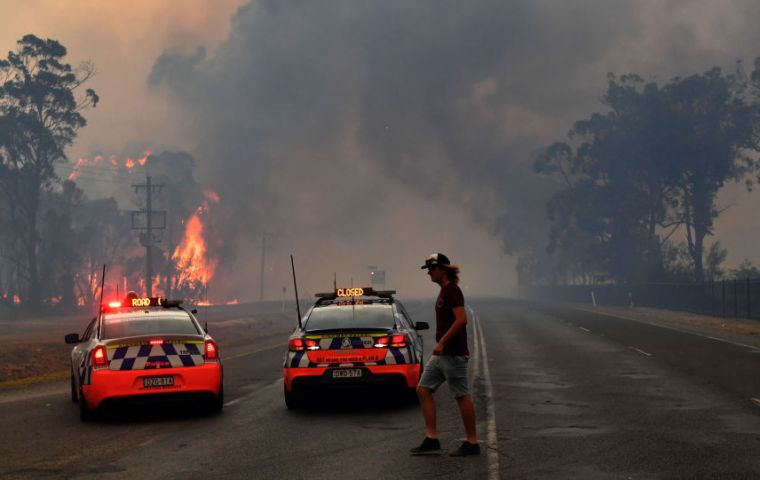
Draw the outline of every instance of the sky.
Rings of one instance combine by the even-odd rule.
[[[0,49],[10,50],[25,33],[57,39],[69,49],[69,62],[92,61],[98,73],[90,83],[102,100],[87,116],[89,123],[68,153],[71,160],[96,154],[133,156],[145,151],[184,150],[196,157],[198,183],[218,192],[222,201],[208,214],[219,216],[224,244],[210,294],[218,298],[257,299],[262,237],[268,233],[266,297],[279,299],[285,286],[290,293],[289,253],[295,255],[303,290],[313,292],[331,286],[334,272],[343,283],[366,283],[369,265],[387,270],[387,285],[413,297],[435,292],[419,267],[430,252],[444,252],[462,268],[465,294],[498,295],[514,293],[514,252],[542,243],[546,225],[544,205],[552,187],[530,173],[531,160],[543,146],[564,139],[573,122],[598,111],[608,72],[634,72],[660,80],[702,72],[716,64],[730,70],[738,58],[749,64],[758,55],[760,6],[751,0],[509,1],[338,1],[156,0],[108,1],[0,0]],[[753,245],[760,234],[760,218],[753,212],[757,196],[731,184],[720,193],[719,206],[730,206],[716,222],[716,236],[729,251],[729,268],[746,258],[760,264],[760,257]],[[128,185],[82,180],[90,196],[123,194]]]

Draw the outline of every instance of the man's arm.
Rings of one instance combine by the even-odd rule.
[[[451,338],[457,335],[460,331],[466,327],[467,321],[467,316],[464,306],[452,308],[455,316],[455,321],[448,330],[441,338],[436,345],[432,352],[433,355],[441,355],[446,344]]]

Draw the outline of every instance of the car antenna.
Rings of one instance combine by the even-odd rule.
[[[294,265],[293,255],[291,253],[290,257],[294,284],[294,289],[295,293],[296,303],[298,319],[298,325],[299,329],[302,328],[301,317],[300,306],[298,294],[296,275]]]
[[[100,297],[100,301],[98,305],[98,317],[99,319],[102,314],[102,310],[103,298],[105,279],[106,269],[106,265],[104,262],[101,279]]]

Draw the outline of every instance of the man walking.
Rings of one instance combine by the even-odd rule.
[[[476,423],[473,402],[469,391],[468,372],[469,354],[466,329],[467,319],[462,292],[458,285],[459,268],[451,263],[444,254],[438,253],[430,256],[421,268],[427,270],[431,280],[441,287],[435,306],[436,318],[436,344],[426,365],[418,386],[417,391],[424,417],[427,435],[421,444],[410,451],[414,455],[441,453],[441,446],[437,436],[436,417],[436,408],[433,394],[445,380],[458,403],[467,438],[457,450],[451,453],[452,456],[479,455],[480,449],[476,435]]]

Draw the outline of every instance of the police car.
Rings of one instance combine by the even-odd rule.
[[[284,395],[287,408],[297,408],[305,405],[310,390],[319,387],[351,387],[376,386],[401,387],[411,399],[416,399],[415,390],[422,371],[423,343],[418,331],[430,328],[426,322],[413,323],[402,304],[393,297],[396,291],[376,291],[370,288],[340,288],[330,293],[317,294],[318,300],[305,315],[302,323],[289,338],[288,349],[284,363]]]
[[[192,313],[181,308],[179,301],[170,301],[160,298],[140,298],[131,294],[122,302],[110,302],[102,307],[99,315],[91,321],[81,337],[75,333],[65,336],[66,343],[75,344],[71,353],[71,399],[80,405],[80,418],[84,421],[92,419],[97,409],[107,401],[129,398],[157,400],[190,396],[204,401],[207,408],[216,411],[222,410],[223,400],[222,366],[217,344],[204,330]]]

